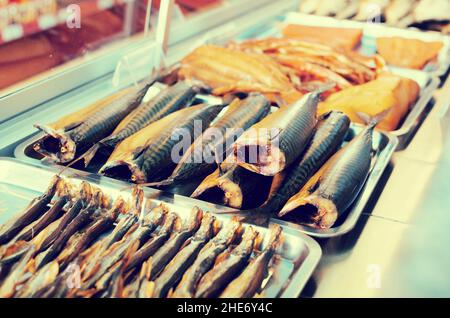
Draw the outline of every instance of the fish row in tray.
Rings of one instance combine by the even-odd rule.
[[[263,286],[271,276],[270,267],[277,257],[277,251],[283,239],[281,226],[273,225],[267,233],[267,243],[264,248],[260,249],[264,236],[251,226],[245,226],[236,219],[221,223],[210,213],[195,207],[184,220],[163,204],[157,205],[150,199],[145,200],[142,188],[134,188],[130,201],[117,196],[114,201],[100,189],[85,181],[77,185],[59,176],[55,176],[45,193],[33,199],[23,212],[0,228],[0,297],[203,297],[252,297],[260,295]]]
[[[76,122],[70,121],[70,116],[50,126],[41,127],[48,133],[34,144],[34,149],[48,158],[64,163],[85,161],[86,166],[91,164],[91,169],[105,175],[143,185],[166,188],[196,182],[197,186],[187,195],[234,208],[227,213],[238,213],[241,218],[262,224],[274,215],[317,228],[330,228],[355,200],[369,173],[372,159],[372,133],[375,126],[386,113],[381,113],[353,140],[341,148],[349,129],[350,119],[343,113],[334,110],[317,117],[317,108],[321,91],[317,90],[306,94],[294,103],[270,113],[271,103],[260,93],[251,93],[243,99],[233,99],[228,106],[203,104],[187,107],[195,97],[196,87],[182,80],[164,90],[148,102],[135,107],[131,113],[117,111],[133,104],[144,95],[142,88],[138,88],[94,111],[89,109],[80,114],[75,114]],[[200,121],[203,132],[184,153],[180,160],[173,160],[173,151],[179,140],[173,136],[175,130],[184,129],[191,137]],[[107,159],[98,169],[92,163],[103,155]],[[213,160],[204,160],[205,153],[212,154]]]
[[[330,229],[356,199],[368,176],[376,154],[372,149],[373,127],[390,130],[396,129],[418,96],[420,90],[416,81],[387,72],[382,58],[378,56],[367,57],[322,44],[285,37],[230,43],[224,46],[206,45],[198,47],[165,74],[119,92],[87,108],[69,115],[49,125],[37,125],[45,134],[33,144],[34,151],[49,160],[129,182],[155,187],[231,207],[229,213],[239,213],[241,217],[262,223],[275,216],[320,229]],[[366,123],[367,128],[342,148],[349,131],[350,121]],[[162,83],[169,85],[156,94],[154,89]],[[199,103],[200,95],[206,103]],[[180,137],[189,136],[180,143]]]

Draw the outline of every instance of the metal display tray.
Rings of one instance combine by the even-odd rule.
[[[342,235],[350,231],[354,227],[377,184],[397,146],[398,142],[398,138],[391,134],[379,131],[374,131],[373,138],[373,147],[376,151],[371,171],[366,181],[365,185],[361,191],[356,201],[348,211],[343,216],[339,218],[336,224],[331,229],[315,229],[311,227],[299,225],[292,222],[280,221],[279,222],[298,229],[302,232],[315,237],[326,238]],[[44,135],[40,133],[20,144],[15,150],[15,157],[24,161],[33,162],[36,164],[46,165],[39,161],[42,157],[32,147],[35,142]],[[177,188],[172,190],[176,193],[189,196],[191,193],[202,180],[201,178],[183,188]],[[357,124],[352,124],[346,139],[348,141],[364,128]]]
[[[311,276],[321,257],[321,250],[319,245],[316,241],[299,231],[284,224],[280,224],[283,229],[284,237],[283,244],[279,249],[277,260],[274,265],[274,274],[263,287],[262,295],[269,298],[276,297],[290,298],[299,296],[303,288]],[[59,170],[55,167],[50,167],[38,164],[26,163],[16,159],[8,158],[0,158],[0,225],[19,212],[28,204],[31,199],[42,193],[47,187],[51,179]],[[152,200],[156,203],[162,202],[168,206],[170,210],[175,212],[182,218],[186,218],[193,207],[197,206],[203,210],[212,212],[224,209],[224,207],[177,195],[173,195],[149,188],[144,188],[146,200]],[[128,183],[122,182],[93,174],[80,172],[72,169],[67,169],[62,175],[69,178],[74,184],[78,184],[82,181],[87,181],[99,187],[113,198],[120,196],[126,199],[131,197],[131,189]],[[263,248],[267,238],[267,227],[254,226],[257,231],[264,235]],[[223,223],[228,222],[232,216],[222,215],[215,215]],[[272,223],[281,223],[277,220],[273,219]]]
[[[379,131],[373,131],[373,147],[375,154],[370,173],[366,180],[364,185],[355,201],[350,208],[341,215],[333,226],[328,229],[318,229],[307,226],[296,224],[291,222],[279,221],[283,224],[288,224],[292,227],[298,229],[302,232],[311,236],[319,238],[329,238],[344,235],[353,229],[364,210],[374,192],[376,187],[394,152],[398,144],[398,138],[391,134]],[[351,136],[354,136],[364,128],[361,125],[351,124]],[[347,135],[347,141],[350,139]]]

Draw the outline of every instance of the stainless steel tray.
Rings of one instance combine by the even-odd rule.
[[[285,237],[283,245],[280,249],[280,257],[275,266],[275,273],[264,286],[262,294],[266,297],[281,297],[285,298],[298,297],[303,288],[312,274],[321,257],[321,250],[319,244],[311,238],[301,233],[298,229],[292,228],[285,224],[281,224]],[[52,177],[58,172],[58,168],[22,162],[16,159],[8,158],[0,158],[0,225],[6,221],[24,208],[32,198],[38,195],[46,188]],[[145,192],[147,199],[157,202],[163,202],[183,218],[187,217],[192,207],[197,206],[206,211],[219,211],[225,209],[222,207],[182,196],[165,193],[146,187]],[[96,185],[113,197],[121,196],[126,199],[130,197],[131,191],[129,184],[101,176],[68,169],[63,174],[76,184],[84,180]],[[216,215],[223,222],[227,222],[232,217],[224,215]],[[268,228],[254,226],[260,233],[265,234]],[[281,223],[277,220],[271,221],[275,223]]]
[[[394,135],[378,131],[375,131],[373,137],[373,147],[377,152],[375,156],[373,166],[365,185],[361,191],[357,200],[349,211],[339,218],[335,226],[330,229],[322,230],[296,224],[291,222],[279,221],[281,223],[298,229],[302,232],[315,237],[326,238],[342,235],[350,231],[355,225],[365,206],[372,194],[381,176],[396,148],[398,143],[398,138]],[[40,133],[25,141],[18,146],[15,150],[15,157],[24,161],[33,162],[37,164],[45,165],[38,160],[42,158],[38,153],[34,151],[32,145],[44,135]],[[177,188],[173,190],[177,193],[189,196],[201,180],[200,179],[191,184],[183,188]],[[352,124],[351,129],[347,137],[347,141],[364,128],[357,124]]]
[[[398,138],[392,134],[376,131],[374,131],[373,140],[373,148],[375,149],[376,153],[372,167],[364,186],[355,201],[350,208],[339,217],[335,225],[329,229],[317,229],[310,227],[282,221],[280,224],[288,224],[292,227],[298,229],[304,233],[317,238],[329,238],[339,236],[347,233],[353,229],[364,210],[392,156],[398,144]],[[357,133],[364,128],[360,125],[351,124],[353,125],[351,127],[354,133]]]

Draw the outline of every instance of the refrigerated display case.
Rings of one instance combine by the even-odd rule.
[[[434,280],[440,281],[446,274],[443,268],[434,266],[433,258],[448,255],[441,247],[438,254],[432,251],[438,244],[423,244],[418,237],[410,238],[425,225],[428,241],[433,238],[433,228],[439,223],[445,224],[443,219],[450,204],[446,196],[449,158],[450,81],[447,73],[439,75],[443,83],[438,89],[440,79],[435,75],[422,71],[409,73],[411,77],[418,81],[425,79],[421,88],[423,100],[413,105],[412,110],[420,103],[420,112],[409,120],[408,137],[403,140],[403,146],[399,148],[395,132],[377,132],[374,144],[377,148],[373,167],[359,199],[346,216],[352,222],[343,222],[328,232],[273,220],[293,233],[303,232],[299,237],[306,245],[287,244],[292,248],[301,246],[296,250],[294,263],[302,259],[298,252],[302,251],[305,263],[295,269],[295,279],[281,295],[288,297],[377,297],[381,296],[400,297],[414,295],[426,296],[450,295],[446,284],[430,285]],[[1,182],[6,183],[8,179],[16,186],[27,191],[37,191],[44,186],[42,179],[25,186],[20,184],[24,174],[33,173],[48,181],[50,175],[59,169],[38,161],[32,152],[33,145],[41,136],[33,125],[37,123],[51,123],[68,114],[86,107],[128,85],[148,76],[152,59],[145,63],[152,43],[145,43],[129,48],[118,55],[109,71],[92,81],[59,96],[0,124],[0,155],[16,158],[3,160],[1,164],[7,173],[3,173]],[[289,20],[289,12],[295,4],[291,1],[278,1],[242,14],[224,18],[224,22],[216,23],[220,15],[225,16],[233,11],[223,11],[225,7],[223,1],[210,7],[205,12],[193,13],[191,20],[172,24],[169,49],[163,60],[165,66],[172,66],[201,44],[219,44],[273,36],[279,32],[282,24]],[[116,192],[128,185],[86,171],[72,170],[69,175],[78,180],[88,180]],[[186,207],[193,203],[189,198],[170,193],[161,193],[150,188],[149,192],[158,200],[175,205]],[[437,269],[433,279],[428,280],[426,275],[412,287],[425,286],[421,293],[401,290],[405,278],[410,284],[415,275],[430,273],[430,269]],[[230,210],[201,201],[195,201],[207,209]],[[289,274],[293,265],[286,261],[283,265]],[[304,238],[305,233],[313,238],[320,245],[320,249],[308,238]],[[426,215],[432,207],[434,220],[430,220]],[[352,125],[352,136],[361,128]],[[442,66],[448,68],[448,60],[443,59]],[[439,236],[444,242],[445,233],[440,230]],[[19,175],[14,177],[14,169],[21,169]],[[138,28],[142,33],[142,18]],[[427,259],[420,262],[422,253]],[[402,285],[395,285],[399,278]],[[30,95],[23,93],[23,99]],[[412,253],[405,257],[405,251]],[[306,283],[305,276],[311,276]],[[297,237],[290,242],[298,242]],[[289,253],[282,256],[289,258]]]
[[[129,52],[144,46],[149,48],[149,56],[152,53],[159,1],[151,1],[152,6],[147,11],[148,1],[123,0],[119,1],[102,0],[58,1],[39,0],[18,3],[5,2],[0,10],[0,16],[5,17],[2,21],[0,44],[0,103],[5,106],[0,107],[0,122],[76,87],[112,73],[120,59]],[[177,1],[173,9],[170,46],[269,3],[271,1],[244,1],[229,0],[225,1]],[[144,33],[146,13],[152,14],[148,20],[148,30]],[[19,8],[23,8],[27,13],[23,19]],[[77,27],[82,24],[82,28]]]

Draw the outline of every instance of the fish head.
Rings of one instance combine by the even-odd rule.
[[[107,162],[99,171],[99,173],[110,177],[135,183],[139,184],[146,182],[146,176],[144,172],[138,166],[134,161],[116,160],[117,161]]]
[[[216,219],[211,213],[207,212],[203,216],[199,230],[196,233],[193,240],[198,239],[208,239],[213,235],[214,225]]]
[[[291,198],[281,210],[278,215],[280,217],[287,220],[290,220],[316,228],[323,229],[327,229],[331,228],[338,218],[338,211],[336,205],[329,199],[313,194],[303,198],[296,199],[295,197]]]
[[[199,227],[203,217],[203,211],[198,207],[193,207],[190,214],[189,218],[185,221],[182,227],[182,230],[193,230]]]
[[[237,163],[246,169],[262,175],[272,176],[283,170],[286,164],[286,157],[279,147],[281,130],[277,129],[257,129],[257,131],[253,131],[250,129],[235,142],[233,149],[233,155]]]
[[[247,255],[253,250],[258,233],[252,226],[248,226],[247,228],[246,226],[244,233],[243,233],[241,241],[238,246],[234,249],[232,253],[239,254],[245,254]]]
[[[237,219],[239,218],[232,218],[226,225],[225,224],[214,239],[214,241],[218,243],[227,245],[227,246],[233,242],[242,232],[242,223]]]
[[[158,225],[162,222],[164,218],[169,211],[168,207],[165,205],[161,203],[161,204],[154,208],[148,213],[145,215],[142,223],[144,224],[151,225],[151,224]]]

